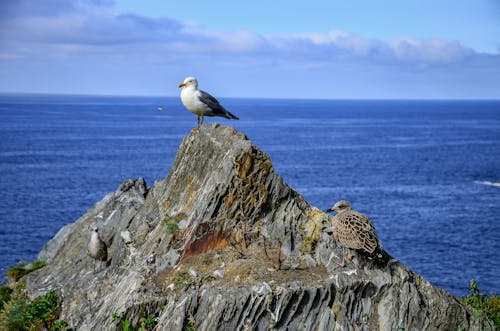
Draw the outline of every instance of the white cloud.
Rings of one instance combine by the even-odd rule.
[[[83,79],[80,74],[81,67],[85,66],[90,85],[101,76],[112,77],[118,75],[129,77],[141,73],[146,76],[153,76],[158,70],[181,76],[187,71],[211,76],[210,72],[217,71],[218,75],[236,78],[242,75],[253,78],[259,75],[273,75],[288,80],[280,84],[299,86],[307,80],[309,85],[313,86],[318,78],[328,80],[332,77],[343,82],[336,89],[343,88],[343,93],[356,93],[355,85],[362,84],[378,91],[384,87],[378,84],[382,78],[391,83],[391,89],[402,85],[401,80],[408,81],[417,77],[411,75],[418,74],[423,87],[427,88],[430,84],[422,78],[425,73],[430,77],[453,71],[453,79],[443,78],[442,82],[457,81],[457,77],[467,77],[479,67],[486,82],[499,76],[500,58],[499,54],[480,54],[458,42],[437,39],[425,40],[407,38],[385,41],[352,34],[341,30],[335,30],[325,33],[310,32],[297,34],[263,35],[246,30],[227,32],[210,30],[196,25],[168,18],[155,18],[118,12],[110,1],[97,0],[89,1],[47,0],[43,2],[36,0],[18,0],[19,6],[2,7],[5,3],[0,4],[0,73],[10,74],[21,82],[19,86],[27,83],[19,78],[27,66],[35,70],[63,67],[63,76],[71,72],[75,82]],[[317,93],[329,93],[329,82]],[[5,79],[5,86],[11,87],[13,79]],[[143,85],[130,78],[127,84]]]
[[[54,46],[71,45],[72,55],[80,47],[83,51],[108,52],[124,52],[124,45],[129,45],[132,55],[142,52],[157,52],[192,53],[202,56],[232,55],[269,56],[288,61],[314,60],[320,62],[351,60],[373,63],[403,63],[433,65],[456,63],[475,55],[474,51],[457,43],[437,39],[430,40],[403,39],[387,41],[378,40],[352,35],[344,31],[336,30],[326,33],[308,33],[285,35],[259,35],[249,31],[224,32],[213,31],[167,18],[154,18],[117,12],[109,1],[71,1],[53,0],[45,2],[46,6],[41,6],[39,1],[21,0],[17,11],[8,7],[10,16],[1,16],[0,21],[1,38],[0,51],[5,56],[8,48],[10,56],[29,56],[26,50],[32,43],[34,55],[43,48],[51,50],[46,56],[50,56],[52,52],[63,52],[68,48]],[[17,55],[15,46],[19,47]]]
[[[399,40],[390,41],[388,44],[396,59],[407,61],[416,61],[434,64],[457,62],[461,61],[470,56],[474,56],[474,51],[461,45],[457,42],[449,42],[437,39],[431,40],[401,39]]]

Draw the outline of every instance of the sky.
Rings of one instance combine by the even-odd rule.
[[[187,76],[197,76],[200,88],[220,97],[308,98],[336,99],[500,99],[500,0],[390,0],[368,1],[353,0],[265,1],[233,1],[96,0],[0,0],[0,93],[25,93],[178,96],[178,84]]]

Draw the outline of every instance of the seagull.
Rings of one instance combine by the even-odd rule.
[[[99,235],[97,226],[92,226],[91,231],[91,235],[90,240],[87,246],[87,252],[89,256],[98,261],[107,261],[107,246],[105,242],[101,239]],[[95,272],[95,260],[94,262],[94,274]]]
[[[202,124],[205,116],[218,116],[230,119],[238,120],[239,118],[227,111],[218,101],[218,100],[209,94],[197,88],[198,83],[195,77],[186,77],[183,82],[178,85],[179,88],[183,88],[180,95],[183,105],[191,112],[197,115],[198,127]]]
[[[325,212],[336,212],[332,223],[333,227],[328,229],[333,232],[334,236],[340,243],[343,247],[357,250],[364,254],[381,261],[385,260],[381,245],[373,225],[369,218],[363,214],[353,210],[349,202],[345,200],[341,200],[334,204],[332,208],[327,209]]]

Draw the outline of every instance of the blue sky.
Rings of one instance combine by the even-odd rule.
[[[248,1],[80,0],[17,0],[0,2],[0,92],[55,93],[119,95],[179,95],[177,85],[184,77],[193,75],[198,78],[201,88],[221,97],[322,98],[381,98],[500,99],[500,0],[415,1],[411,0],[347,1],[326,0],[294,1]]]

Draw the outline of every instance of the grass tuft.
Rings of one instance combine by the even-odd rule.
[[[24,276],[28,274],[45,266],[46,264],[45,262],[41,261],[36,261],[32,263],[28,263],[24,261],[20,261],[17,265],[7,270],[7,275],[12,281],[16,282]]]
[[[476,318],[486,318],[490,320],[494,323],[495,330],[500,330],[500,296],[496,295],[486,296],[480,292],[479,288],[479,284],[475,281],[471,279],[469,289],[469,295],[459,299],[464,303],[473,309],[473,316]]]

